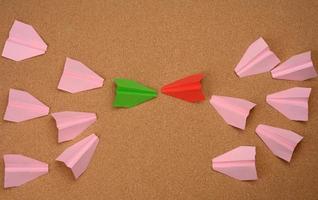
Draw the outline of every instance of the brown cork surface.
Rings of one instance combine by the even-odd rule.
[[[4,114],[7,102],[9,88],[26,90],[49,106],[52,112],[70,110],[96,112],[99,120],[73,141],[58,144],[55,122],[51,115],[19,123],[0,121],[0,155],[8,153],[19,153],[49,163],[50,170],[48,174],[17,188],[4,189],[1,182],[0,200],[41,200],[106,199],[111,200],[146,199],[174,200],[243,199],[318,199],[318,79],[300,82],[273,80],[269,73],[239,79],[232,71],[249,44],[262,36],[282,61],[300,52],[312,50],[314,64],[318,65],[318,2],[314,0],[220,1],[201,0],[197,1],[177,0],[149,1],[121,0],[105,1],[49,0],[0,0],[0,46],[3,47],[14,19],[33,25],[49,46],[45,55],[19,62],[0,57],[0,115]],[[111,107],[114,96],[113,78],[120,77],[132,79],[159,90],[164,85],[182,77],[200,72],[206,74],[203,84],[207,99],[202,103],[192,104],[159,93],[158,98],[130,109],[116,109]],[[251,182],[241,182],[211,170],[211,158],[241,145],[256,145],[256,161],[259,180]],[[265,98],[267,94],[295,86],[312,87],[309,121],[304,123],[291,121],[265,103]],[[76,94],[70,94],[56,89],[62,72],[66,56],[79,60],[105,78],[104,87]],[[305,137],[297,148],[290,165],[274,156],[254,132],[256,126],[261,123],[289,129]],[[100,136],[100,143],[86,172],[75,182],[69,169],[54,160],[63,150],[91,133],[95,133]],[[245,98],[257,104],[247,121],[245,132],[228,126],[209,104],[208,100],[212,94]],[[4,164],[1,158],[0,167],[0,179],[3,180]]]

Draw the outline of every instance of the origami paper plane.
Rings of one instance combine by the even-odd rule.
[[[65,163],[65,165],[71,169],[73,174],[76,180],[85,170],[86,170],[94,153],[98,143],[99,143],[99,139],[95,134],[91,134],[75,144],[66,149],[63,153],[56,158],[56,160]]]
[[[104,79],[90,69],[82,63],[76,60],[70,58],[66,58],[66,61],[64,66],[64,70],[59,83],[58,88],[58,89],[72,93],[75,93],[102,87]]]
[[[4,177],[4,188],[15,187],[16,187],[35,179],[40,176],[48,173],[48,164],[39,161],[22,155],[16,154],[5,154],[4,157],[5,172]]]
[[[66,141],[68,141],[73,139],[95,122],[96,122],[96,114],[94,113],[82,112],[76,112],[66,111],[64,112],[52,113],[52,115],[56,122],[58,130],[58,142],[60,143]]]
[[[116,107],[124,107],[129,108],[140,104],[146,101],[148,101],[156,97],[157,96],[157,92],[153,89],[151,89],[139,83],[132,80],[124,79],[115,79],[114,81],[117,87],[116,88],[116,92],[115,101],[113,102],[113,106]]]
[[[280,63],[280,61],[278,57],[269,49],[269,47],[262,37],[260,38],[250,45],[244,54],[240,61],[235,68],[235,70],[236,74],[240,77],[244,77],[262,73],[270,71],[273,68],[278,64]]]
[[[313,65],[311,58],[311,52],[309,51],[293,56],[283,63],[281,64],[271,71],[272,77],[276,79],[293,80],[297,81],[301,81],[316,77],[317,77],[317,73]]]
[[[14,89],[10,89],[8,103],[4,117],[4,120],[15,122],[20,122],[39,117],[43,116],[48,115],[49,111],[49,107],[48,107],[37,99],[27,92],[19,90]]]
[[[213,95],[210,100],[210,103],[216,110],[219,113],[226,123],[233,126],[244,130],[246,125],[246,120],[248,116],[250,111],[256,104],[253,103],[249,101],[243,99],[230,97],[222,96],[217,96]]]
[[[256,148],[253,146],[240,146],[236,148],[221,155],[217,157],[212,160],[212,167],[214,170],[239,180],[257,180],[257,174],[255,162]]]
[[[47,49],[47,45],[45,43],[32,26],[28,24],[23,23],[19,21],[15,20],[13,25],[9,33],[9,37],[6,41],[2,54],[2,56],[11,59],[15,61],[20,61],[29,58],[44,54],[45,53]]]
[[[169,84],[161,88],[161,92],[167,95],[171,96],[190,102],[194,102],[203,101],[205,98],[202,89],[201,81],[204,77],[204,75],[202,74],[194,74],[196,75],[189,76]]]
[[[291,120],[300,121],[308,121],[308,100],[311,92],[311,88],[295,87],[289,89],[268,95],[267,95],[266,99],[267,103],[277,110],[289,119]]]
[[[273,154],[286,161],[290,162],[293,152],[298,143],[303,139],[303,137],[292,131],[275,127],[261,124],[257,126],[256,131],[257,134],[263,141],[272,152]]]

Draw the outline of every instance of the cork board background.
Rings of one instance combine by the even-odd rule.
[[[0,57],[0,112],[2,117],[6,108],[9,88],[26,90],[49,106],[52,113],[66,110],[96,112],[99,120],[74,140],[61,144],[57,144],[57,131],[53,117],[48,116],[20,123],[0,121],[0,155],[8,153],[20,153],[50,164],[50,173],[20,187],[5,190],[1,182],[0,200],[111,199],[117,200],[140,199],[206,200],[211,199],[318,199],[318,93],[318,79],[300,82],[273,80],[269,73],[239,79],[234,73],[233,69],[250,43],[262,36],[282,61],[300,52],[312,50],[314,64],[318,65],[318,2],[314,0],[256,1],[177,1],[173,0],[153,1],[115,0],[111,1],[31,0],[0,0],[0,46],[3,47],[14,19],[33,25],[49,46],[46,55],[18,62]],[[111,106],[114,96],[113,78],[120,77],[136,80],[159,90],[163,85],[188,75],[200,72],[206,74],[203,84],[207,100],[198,104],[191,104],[159,93],[158,98],[131,109],[116,109]],[[259,180],[252,182],[241,182],[210,170],[211,158],[241,145],[255,145],[257,150],[256,162]],[[265,103],[265,95],[295,86],[312,87],[309,121],[304,123],[290,121]],[[62,72],[66,56],[79,60],[105,78],[104,87],[73,95],[56,89]],[[305,137],[297,148],[290,164],[276,158],[255,134],[254,130],[259,123],[290,129]],[[87,171],[75,182],[70,171],[61,163],[55,162],[55,158],[66,148],[92,132],[100,136],[100,142]],[[227,125],[209,104],[208,100],[212,94],[245,98],[257,104],[248,119],[246,131],[241,131]],[[0,164],[0,179],[3,180],[3,160]]]

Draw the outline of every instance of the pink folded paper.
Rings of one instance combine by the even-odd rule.
[[[4,120],[15,122],[20,122],[39,117],[43,116],[48,115],[49,111],[49,107],[48,107],[37,99],[27,92],[19,90],[14,89],[10,89],[8,103],[4,117]]]
[[[311,88],[295,87],[289,89],[268,95],[267,94],[266,100],[268,104],[269,104],[289,119],[291,120],[300,121],[308,121],[308,100],[311,92]]]
[[[15,187],[16,187],[35,179],[38,177],[48,173],[48,164],[27,157],[22,155],[16,154],[5,154],[4,157],[5,172],[4,173],[4,188]]]
[[[74,60],[70,58],[66,58],[66,61],[64,66],[64,70],[59,83],[58,88],[58,89],[66,91],[71,93],[75,93],[92,89],[98,88],[103,86],[103,81],[105,80],[82,63],[76,60]]]
[[[253,146],[240,146],[236,148],[221,155],[217,157],[212,160],[212,167],[214,170],[239,180],[257,180],[257,174],[255,162],[256,148]]]
[[[293,152],[298,143],[303,139],[303,137],[292,131],[275,127],[261,124],[257,126],[256,131],[257,135],[259,136],[272,152],[273,154],[286,161],[290,162]]]
[[[99,138],[94,134],[92,134],[66,149],[56,160],[59,161],[64,162],[66,166],[70,168],[76,180],[85,170],[86,170],[94,153],[96,148],[99,141]]]
[[[276,79],[293,80],[298,81],[302,81],[316,77],[317,77],[317,73],[314,67],[313,63],[311,59],[311,52],[309,51],[293,56],[283,63],[281,64],[271,71],[272,77]]]
[[[58,142],[60,143],[66,141],[72,140],[86,129],[92,124],[96,121],[96,114],[94,113],[82,112],[76,112],[66,111],[64,112],[52,113],[53,118],[55,119],[58,130]]]
[[[2,54],[2,56],[16,61],[19,61],[36,56],[44,54],[46,52],[47,46],[40,36],[38,34],[31,25],[23,23],[19,21],[15,20],[9,34],[9,38],[6,41]]]
[[[278,57],[269,49],[269,47],[262,37],[260,38],[250,45],[244,54],[240,61],[235,68],[235,70],[236,74],[240,77],[244,77],[262,73],[270,71],[273,68],[278,64],[280,63],[280,61]]]
[[[249,101],[243,99],[230,97],[222,96],[217,96],[213,95],[210,100],[210,103],[216,110],[219,113],[226,123],[233,126],[244,130],[246,125],[246,120],[248,116],[250,111],[256,104],[253,103]]]

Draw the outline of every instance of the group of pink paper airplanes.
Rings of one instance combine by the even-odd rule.
[[[279,59],[269,48],[269,47],[262,37],[249,46],[235,69],[236,74],[240,77],[244,77],[271,71],[272,77],[278,79],[301,81],[317,77],[311,58],[311,52],[306,52],[293,56],[281,64]],[[15,61],[19,61],[46,53],[47,46],[32,26],[16,20],[11,29],[1,56]],[[256,151],[255,146],[240,146],[213,159],[212,160],[212,168],[217,171],[239,180],[257,180],[257,174],[255,161]],[[308,121],[308,104],[311,88],[295,87],[266,96],[266,102],[289,119],[297,121]],[[4,159],[5,167],[4,188],[19,186],[40,176],[48,173],[48,164],[39,161],[19,154],[5,154]],[[5,121],[20,122],[50,114],[49,107],[44,104],[27,92],[10,88],[8,103],[4,117]],[[71,93],[102,87],[104,79],[78,61],[67,58],[58,88]],[[257,126],[256,132],[273,154],[290,163],[296,145],[304,138],[293,131],[261,124]],[[63,162],[72,172],[76,179],[86,170],[98,144],[99,139],[95,134],[91,134],[68,148],[55,160]],[[244,130],[246,125],[246,120],[250,111],[256,104],[246,100],[238,98],[212,95],[210,103],[228,125]],[[52,114],[58,129],[58,142],[71,141],[96,121],[96,113],[65,111]],[[169,91],[171,96],[192,102],[202,101],[201,80],[203,76],[194,75],[183,79],[165,87],[162,91]],[[79,80],[86,80],[91,84],[83,84]]]
[[[281,64],[279,59],[270,49],[268,45],[263,38],[260,38],[249,46],[235,69],[236,74],[240,77],[244,77],[271,71],[272,77],[276,79],[299,81],[304,81],[318,76],[311,59],[311,52],[306,52],[293,56]],[[257,173],[255,161],[256,151],[256,146],[240,146],[212,159],[212,169],[236,179],[245,181],[252,180],[257,180]],[[299,121],[308,121],[308,102],[311,91],[311,88],[297,87],[292,88],[267,95],[266,102],[290,120]],[[290,130],[285,129],[262,124],[256,127],[255,132],[262,140],[274,155],[285,161],[290,162],[295,148],[304,137]],[[216,96],[212,96],[210,103],[228,124],[240,129],[245,129],[246,121],[250,111],[256,104],[246,100],[230,97]]]

